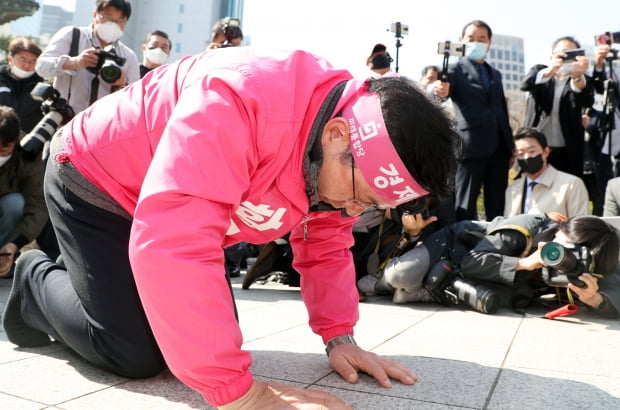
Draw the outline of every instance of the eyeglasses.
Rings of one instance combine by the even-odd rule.
[[[427,196],[420,197],[399,205],[395,207],[387,204],[380,204],[382,205],[361,201],[357,199],[355,184],[355,167],[353,159],[351,159],[351,166],[353,190],[353,199],[344,201],[367,209],[371,208],[379,210],[385,210],[394,208],[398,209],[401,213],[416,214],[422,214],[426,208]]]
[[[365,202],[357,199],[355,184],[355,164],[352,158],[351,161],[351,172],[352,176],[353,194],[353,199],[348,200],[344,201],[361,207],[367,208],[365,209],[371,208],[379,210],[386,210],[392,208],[392,206],[387,204],[382,204],[380,205],[368,202]]]
[[[98,14],[98,15],[100,19],[103,23],[108,22],[116,23],[117,24],[123,26],[128,22],[127,18],[123,18],[118,20],[115,20],[109,17],[105,16],[101,14]]]

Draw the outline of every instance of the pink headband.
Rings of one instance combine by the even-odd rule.
[[[342,109],[342,115],[349,123],[351,149],[356,163],[362,174],[373,190],[385,203],[395,206],[405,203],[428,194],[409,173],[392,144],[387,131],[382,115],[379,94],[366,91],[367,83],[358,83],[358,88],[351,84],[358,92],[347,101]]]

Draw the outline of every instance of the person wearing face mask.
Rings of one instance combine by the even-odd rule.
[[[504,213],[504,196],[508,178],[509,163],[514,147],[507,106],[500,72],[485,62],[486,55],[491,45],[492,31],[488,24],[480,20],[475,20],[466,24],[462,31],[461,41],[466,44],[466,55],[448,68],[448,81],[437,80],[428,92],[440,98],[451,98],[457,130],[464,142],[464,154],[457,171],[455,183],[455,199],[456,215],[459,220],[478,220],[477,200],[482,188],[484,189],[484,202],[485,214],[487,221]]]
[[[129,2],[124,0],[96,0],[91,26],[85,27],[77,27],[77,33],[72,26],[63,27],[53,35],[47,47],[37,61],[36,70],[39,75],[45,78],[54,78],[53,85],[67,101],[76,113],[82,111],[95,101],[135,81],[140,78],[139,63],[134,51],[120,41],[125,26],[131,14],[131,6]],[[125,63],[121,66],[121,75],[117,80],[110,83],[101,78],[97,69],[102,49],[110,45],[114,47],[116,55],[126,59]],[[75,52],[72,52],[72,45],[76,45]]]
[[[31,160],[25,158],[19,142],[20,128],[19,119],[16,111],[9,107],[0,105],[0,278],[12,277],[14,262],[21,248],[35,239],[47,221],[48,215],[43,194],[43,184],[45,163],[39,159]]]
[[[20,120],[20,125],[22,133],[28,133],[41,119],[43,115],[40,101],[36,101],[31,97],[30,93],[37,83],[43,80],[34,70],[37,59],[41,54],[41,50],[37,44],[25,38],[17,37],[9,43],[7,60],[8,64],[0,67],[0,105],[9,106],[15,110]]]
[[[589,66],[589,59],[585,56],[578,56],[573,60],[567,60],[566,50],[580,49],[580,44],[572,37],[566,36],[560,38],[553,43],[552,50],[548,65],[538,64],[532,67],[521,84],[521,90],[528,93],[529,101],[526,113],[525,126],[537,128],[546,136],[551,150],[548,162],[557,169],[582,178],[588,184],[588,179],[584,175],[583,169],[584,157],[584,128],[582,124],[582,116],[584,109],[591,107],[594,102],[594,87],[591,77],[585,74]]]
[[[168,35],[162,31],[156,30],[146,35],[145,42],[142,46],[143,57],[142,64],[140,64],[140,78],[144,77],[149,71],[165,63],[169,56],[171,45]]]
[[[523,175],[506,188],[506,202],[504,216],[511,216],[523,213],[541,213],[558,212],[568,217],[589,214],[588,203],[588,193],[582,180],[575,176],[558,170],[547,162],[552,150],[547,143],[546,136],[541,132],[533,128],[523,128],[515,134],[516,158]]]

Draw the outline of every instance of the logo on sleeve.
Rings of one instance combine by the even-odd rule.
[[[278,230],[284,223],[280,220],[286,211],[286,208],[280,208],[272,210],[269,205],[263,204],[256,205],[248,201],[244,201],[237,209],[235,213],[244,224],[257,231]],[[241,231],[234,221],[231,221],[231,225],[227,233],[229,235],[233,235]]]

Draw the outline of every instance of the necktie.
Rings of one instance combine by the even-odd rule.
[[[481,81],[485,89],[488,90],[491,88],[491,79],[488,71],[484,63],[480,63],[482,64],[476,64],[476,68],[478,72]]]
[[[530,181],[527,185],[528,189],[526,192],[526,197],[524,203],[523,209],[523,213],[528,213],[530,209],[532,204],[533,190],[534,188],[538,183],[534,181]]]

